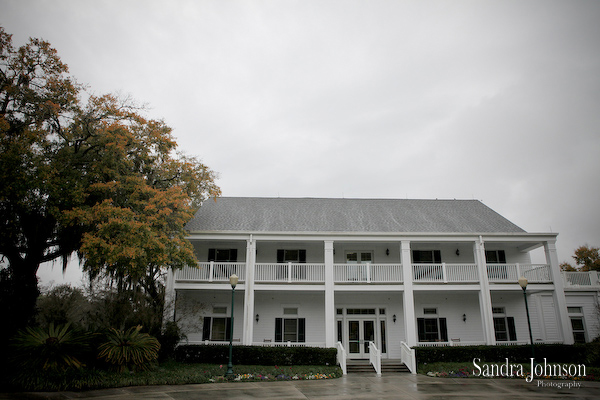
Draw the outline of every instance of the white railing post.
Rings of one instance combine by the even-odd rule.
[[[522,275],[521,276],[521,271],[520,264],[518,263],[516,263],[516,273],[517,277],[516,275],[517,281]],[[530,279],[531,281],[531,278]]]
[[[370,363],[374,368],[378,377],[381,377],[381,352],[377,348],[374,343],[375,342],[370,341],[369,344],[369,355]]]
[[[292,262],[288,262],[288,283],[291,283],[292,281]]]
[[[209,272],[209,282],[213,282],[214,270],[214,261],[210,261]]]
[[[447,276],[446,265],[445,261],[443,264],[442,262],[442,267],[443,281],[444,283],[448,283]]]
[[[338,341],[336,346],[337,348],[337,360],[340,365],[341,370],[342,368],[343,375],[347,375],[346,357],[346,352],[341,342]]]
[[[370,263],[366,263],[366,275],[367,283],[371,283],[371,276]]]

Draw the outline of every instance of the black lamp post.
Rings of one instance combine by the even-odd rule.
[[[232,357],[233,341],[233,336],[234,320],[233,316],[234,306],[234,298],[235,288],[237,284],[239,279],[237,275],[233,274],[228,278],[232,288],[231,311],[231,316],[230,333],[229,354],[229,358],[226,375],[227,378],[232,378],[234,374],[233,373]]]
[[[530,317],[526,292],[528,281],[525,277],[521,276],[518,281],[519,284],[523,290],[523,293],[525,302],[529,332],[531,346],[532,352],[532,356],[535,362],[535,354],[533,341],[532,336],[532,332],[531,328]]]

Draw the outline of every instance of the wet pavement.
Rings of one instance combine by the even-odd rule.
[[[268,382],[245,382],[158,386],[144,386],[76,392],[12,393],[0,393],[0,400],[24,399],[69,399],[92,398],[100,400],[137,400],[172,399],[176,400],[231,399],[430,399],[537,399],[600,399],[600,382],[534,380],[528,384],[524,379],[493,379],[437,378],[419,375],[401,374],[392,374],[380,377],[365,375],[350,375],[339,379],[325,380]]]

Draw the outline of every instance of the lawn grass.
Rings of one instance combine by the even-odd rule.
[[[435,362],[437,363],[419,364],[417,371],[420,374],[437,377],[460,378],[489,378],[489,377],[482,376],[475,375],[481,372],[475,368],[472,362]],[[600,381],[600,368],[596,367],[586,367],[586,377],[566,377],[563,379],[595,381]],[[523,364],[523,373],[526,374],[530,373],[530,364]],[[502,362],[495,362],[493,363],[486,363],[489,364],[505,364]],[[524,379],[524,377],[515,376],[514,379]],[[483,362],[477,362],[480,367],[485,363]]]
[[[88,369],[76,370],[60,373],[49,373],[21,374],[17,377],[7,378],[9,382],[2,382],[2,387],[15,391],[76,391],[133,386],[156,385],[173,385],[224,382],[228,381],[224,376],[227,369],[227,365],[201,364],[185,364],[170,361],[162,364],[148,371],[122,373],[102,370],[92,370]],[[337,366],[266,366],[238,365],[233,367],[234,374],[233,381],[265,381],[288,380],[326,379],[342,377],[341,369]]]

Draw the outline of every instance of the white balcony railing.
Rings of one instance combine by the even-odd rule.
[[[255,271],[255,282],[276,282],[299,283],[323,283],[325,279],[325,264],[289,263],[257,263]]]
[[[260,283],[298,283],[321,284],[325,282],[325,263],[256,263],[254,281]],[[361,284],[384,283],[396,284],[403,283],[403,264],[340,264],[334,264],[334,282],[338,284],[343,283],[357,283]],[[412,264],[413,279],[414,283],[478,283],[480,279],[478,266],[473,263],[453,264],[439,263],[437,264]],[[175,281],[227,283],[231,274],[239,275],[240,282],[245,282],[247,265],[243,262],[201,262],[195,267],[185,267],[175,272]],[[549,264],[520,264],[486,264],[486,270],[490,283],[517,283],[520,276],[526,277],[530,283],[552,283],[552,276]],[[600,287],[600,271],[591,271],[587,272],[563,272],[562,277],[566,288],[579,289],[591,287]]]
[[[231,275],[236,274],[239,278],[239,282],[244,282],[246,275],[246,264],[242,262],[238,263],[226,262],[200,262],[197,267],[185,267],[179,270],[175,271],[175,280],[182,281],[193,281],[216,282],[228,282]]]
[[[563,271],[563,278],[566,288],[579,288],[596,287],[600,287],[600,271],[591,271],[579,272]]]
[[[552,282],[550,270],[550,266],[546,264],[487,264],[487,268],[488,278],[491,283],[513,283],[518,282],[519,277],[523,276],[527,278],[530,283],[548,283]]]
[[[456,283],[475,283],[479,281],[478,269],[476,264],[450,264],[442,263],[440,264],[413,264],[413,278],[414,282],[431,283],[447,283],[451,282]]]
[[[376,264],[366,263],[364,264],[334,264],[334,283],[400,283],[403,281],[402,264]]]

